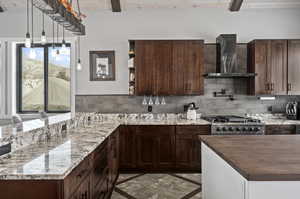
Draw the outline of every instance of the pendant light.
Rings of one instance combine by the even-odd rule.
[[[31,46],[31,40],[29,30],[29,0],[27,0],[27,30],[25,42],[25,46],[26,48],[30,48]]]
[[[32,37],[31,42],[31,49],[29,55],[29,56],[31,59],[35,59],[36,57],[36,53],[34,47],[33,49],[34,45],[34,32],[33,17],[33,11],[34,9],[33,4],[33,0],[31,0],[31,33]]]
[[[82,70],[82,68],[80,56],[80,37],[78,37],[78,55],[77,70],[80,71]]]
[[[43,28],[41,38],[41,44],[44,45],[47,43],[47,40],[45,32],[45,26],[44,22],[45,18],[44,20],[44,15],[45,15],[43,11],[42,16],[42,24]]]

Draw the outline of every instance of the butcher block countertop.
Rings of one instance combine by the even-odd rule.
[[[199,136],[200,140],[203,142],[229,164],[245,178],[249,181],[300,181],[300,135],[269,135],[267,136]]]

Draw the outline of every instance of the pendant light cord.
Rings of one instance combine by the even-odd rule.
[[[80,61],[80,35],[78,38],[78,58]]]
[[[27,33],[29,33],[29,0],[27,0]]]
[[[54,20],[52,20],[52,24],[53,28],[52,26],[53,30],[53,40],[52,47],[54,50],[54,45],[55,39],[54,41],[55,37],[55,32],[54,28],[55,30]]]
[[[58,39],[59,35],[59,24],[57,22],[57,43],[59,43]]]
[[[33,0],[31,0],[31,21],[32,35],[32,45],[34,42],[34,35],[33,28],[34,30],[33,21],[33,11],[34,7],[33,4]]]
[[[43,16],[42,14],[42,21],[43,31],[42,29],[43,33],[45,31],[44,20],[44,12],[42,12]]]

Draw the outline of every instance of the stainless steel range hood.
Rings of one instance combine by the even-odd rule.
[[[255,77],[256,73],[244,73],[238,72],[238,66],[236,48],[237,39],[237,35],[235,34],[223,34],[216,38],[217,48],[217,64],[216,73],[211,73],[205,74],[205,77],[210,78],[244,78]]]

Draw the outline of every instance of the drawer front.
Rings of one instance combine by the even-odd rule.
[[[181,135],[210,135],[211,133],[211,126],[209,125],[185,125],[187,126],[182,125],[180,126],[176,126],[176,134]]]
[[[296,134],[296,126],[294,125],[267,125],[266,128],[266,135],[283,135]]]
[[[151,134],[155,135],[156,134],[171,134],[175,133],[175,126],[159,125],[140,125],[142,126],[137,126],[136,131],[136,133],[141,134],[145,133],[146,134],[150,133]]]
[[[69,198],[78,188],[78,187],[89,174],[91,169],[91,167],[90,156],[89,156],[81,162],[66,178],[64,181],[64,192],[65,198]]]

